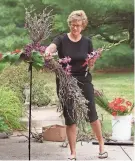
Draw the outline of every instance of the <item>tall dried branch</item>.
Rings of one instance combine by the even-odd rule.
[[[47,8],[44,9],[42,13],[43,14],[35,14],[37,13],[32,14],[34,10],[32,7],[29,12],[27,8],[25,8],[25,28],[27,28],[29,33],[30,39],[35,43],[41,42],[43,40],[47,39],[50,35],[52,30],[51,26],[52,26],[53,15],[51,14],[52,12],[52,10],[48,12],[47,13]]]

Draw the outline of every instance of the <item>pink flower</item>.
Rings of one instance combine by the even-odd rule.
[[[87,54],[87,57],[83,65],[82,66],[88,65],[91,60],[91,62],[92,65],[90,66],[93,66],[97,59],[100,57],[103,50],[104,49],[96,49],[98,50],[94,51],[89,54]]]
[[[71,66],[68,64],[65,69],[67,71],[71,71]]]
[[[59,63],[63,63],[61,62],[64,60],[60,59],[58,61]]]
[[[61,59],[59,59],[59,63],[67,64],[68,63],[72,60],[71,59],[69,56]]]
[[[71,67],[68,63],[65,69],[66,74],[70,75],[71,73],[70,74],[71,70],[72,65]]]
[[[72,59],[68,56],[69,57],[66,57],[68,61],[68,64],[71,60]]]

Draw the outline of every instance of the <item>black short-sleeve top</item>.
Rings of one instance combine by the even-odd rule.
[[[90,39],[84,36],[82,36],[80,40],[76,42],[71,41],[66,33],[63,34],[55,38],[52,43],[56,44],[59,58],[63,58],[69,56],[71,58],[71,62],[68,64],[72,66],[71,68],[71,72],[72,74],[77,73],[85,73],[87,69],[87,65],[85,66],[81,66],[85,63],[87,56],[87,54],[89,54],[93,51],[93,47],[92,43]]]

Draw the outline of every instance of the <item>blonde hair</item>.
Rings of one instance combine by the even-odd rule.
[[[85,27],[86,27],[88,23],[88,19],[84,11],[82,10],[78,10],[71,12],[69,16],[68,17],[67,22],[69,27],[71,24],[71,22],[76,21],[80,21],[81,20],[83,25],[83,29],[85,29]]]

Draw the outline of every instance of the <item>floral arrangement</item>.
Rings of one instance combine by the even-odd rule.
[[[123,98],[116,98],[111,102],[109,102],[109,108],[111,109],[112,113],[113,116],[120,115],[126,115],[131,113],[134,106],[133,105],[131,102]]]
[[[127,100],[123,98],[114,98],[110,103],[107,98],[104,94],[102,90],[102,92],[100,92],[97,90],[95,90],[95,101],[97,105],[98,105],[110,114],[114,116],[122,116],[131,114],[134,107],[134,104]]]

